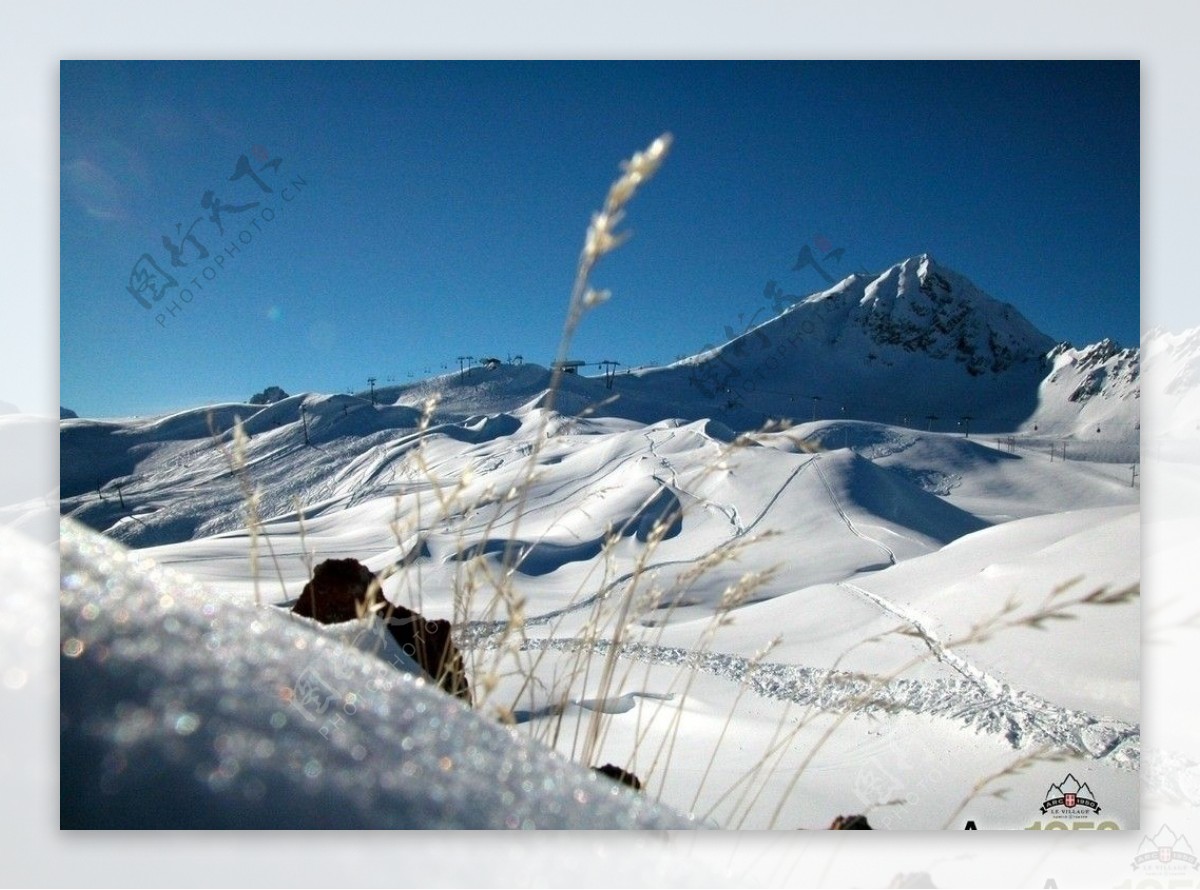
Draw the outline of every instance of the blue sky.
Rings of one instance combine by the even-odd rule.
[[[801,247],[844,249],[824,266],[834,279],[927,252],[1017,308],[1047,334],[1079,344],[1108,336],[1132,346],[1139,336],[1139,67],[1137,62],[907,63],[519,63],[65,62],[61,68],[61,402],[88,417],[146,413],[242,398],[274,383],[291,392],[363,390],[368,377],[399,383],[457,366],[456,356],[514,356],[545,364],[553,357],[584,231],[623,158],[665,130],[676,136],[668,163],[629,208],[633,239],[601,263],[593,280],[614,298],[586,317],[571,354],[586,361],[665,362],[725,339],[725,331],[766,319],[768,280],[799,297],[827,286],[815,269],[792,270]],[[176,283],[146,310],[128,288],[143,254]],[[242,155],[268,192],[248,174],[230,182]],[[184,265],[173,267],[164,234]]]

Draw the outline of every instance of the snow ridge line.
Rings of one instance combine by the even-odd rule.
[[[742,656],[631,642],[619,643],[619,656],[650,663],[686,666],[745,686],[757,695],[837,712],[909,712],[954,720],[979,732],[1004,735],[1014,749],[1034,744],[1047,744],[1121,770],[1136,771],[1140,763],[1140,726],[1058,706],[1031,693],[1006,687],[1007,694],[1000,698],[988,694],[973,680],[943,679],[885,679],[852,672],[779,663],[757,662]],[[599,655],[606,655],[612,644],[609,640],[569,639],[525,640],[521,649],[573,652],[589,649]]]
[[[849,530],[852,534],[884,551],[888,557],[890,565],[895,565],[897,561],[894,551],[879,541],[866,535],[859,531],[841,505],[818,462],[816,468],[817,474],[832,504]],[[817,454],[813,461],[817,461],[821,458]]]

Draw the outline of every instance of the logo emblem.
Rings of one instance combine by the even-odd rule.
[[[1177,835],[1170,827],[1164,824],[1153,836],[1144,835],[1131,865],[1135,872],[1167,876],[1187,875],[1189,867],[1193,872],[1200,871],[1200,862],[1185,836],[1181,834]]]
[[[1086,783],[1080,783],[1072,774],[1068,774],[1061,782],[1051,785],[1045,795],[1041,809],[1042,815],[1055,811],[1054,815],[1060,818],[1082,818],[1088,815],[1084,810],[1090,810],[1095,814],[1102,812],[1094,794]]]

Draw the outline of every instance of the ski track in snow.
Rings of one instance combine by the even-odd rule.
[[[880,549],[887,555],[890,565],[895,565],[897,561],[894,551],[879,541],[866,535],[859,531],[841,505],[818,462],[816,472],[833,506],[850,532],[862,540]],[[820,456],[814,457],[814,462],[819,461]]]
[[[647,442],[651,455],[658,460],[659,465],[671,474],[671,483],[667,483],[656,475],[652,477],[664,487],[669,487],[672,491],[686,494],[698,502],[703,504],[705,509],[717,512],[724,516],[733,528],[735,536],[742,535],[744,531],[736,505],[730,504],[726,505],[715,502],[684,489],[679,482],[677,473],[674,467],[667,458],[658,453],[651,429],[643,432],[643,436]],[[676,430],[670,430],[668,436],[663,443],[669,442],[676,437]]]
[[[618,655],[638,661],[687,667],[743,685],[758,696],[812,706],[827,712],[905,712],[928,715],[956,721],[979,732],[1002,734],[1015,749],[1041,743],[1123,770],[1137,771],[1140,761],[1140,726],[1058,706],[1036,695],[1004,685],[993,691],[978,679],[877,679],[858,673],[778,663],[757,662],[742,656],[639,643],[621,643]],[[567,639],[525,640],[522,649],[576,652],[588,649],[598,655],[607,655],[612,645],[609,640]]]
[[[1011,701],[1017,693],[1009,686],[956,653],[949,650],[929,628],[929,619],[915,611],[901,606],[850,582],[839,582],[839,586],[855,593],[914,628],[921,639],[936,659],[954,670],[989,700],[999,703]],[[1076,749],[1076,733],[1053,713],[1049,714],[1050,719],[1046,720],[1047,713],[1045,707],[1035,710],[1013,711],[1007,718],[1009,725],[1008,733],[1011,739],[1019,738],[1025,730],[1020,724],[1022,715],[1035,725],[1041,737],[1054,743],[1057,748]],[[1123,739],[1119,738],[1114,741],[1119,744]],[[1065,713],[1067,709],[1055,709]]]
[[[838,586],[850,591],[864,598],[885,612],[912,626],[930,651],[938,661],[947,665],[973,683],[985,694],[995,696],[1003,690],[1004,684],[987,673],[971,664],[968,660],[948,650],[936,635],[929,630],[927,618],[913,610],[904,608],[855,584],[848,582],[839,582]]]

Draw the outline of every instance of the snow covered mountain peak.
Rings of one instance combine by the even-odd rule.
[[[950,359],[962,364],[971,376],[1005,371],[1016,363],[1040,360],[1054,345],[1054,340],[1036,329],[1017,309],[986,294],[962,274],[937,263],[927,252],[895,264],[874,278],[851,276],[830,289],[806,299],[799,305],[831,313],[835,306],[841,308],[848,322],[861,329],[873,343],[881,347],[896,346],[907,352],[924,352],[934,359]]]

